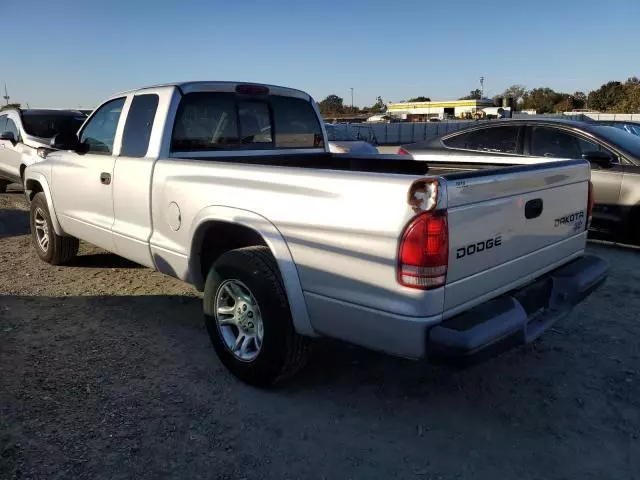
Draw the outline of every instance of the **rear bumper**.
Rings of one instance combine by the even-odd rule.
[[[532,342],[560,319],[569,314],[574,307],[604,282],[608,274],[609,266],[603,259],[593,256],[583,256],[566,265],[552,271],[537,279],[531,284],[493,299],[445,321],[430,329],[427,334],[427,356],[430,361],[461,364],[474,363],[499,354],[515,346]]]

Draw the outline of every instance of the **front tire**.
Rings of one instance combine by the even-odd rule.
[[[32,239],[37,255],[44,261],[52,265],[61,265],[66,263],[76,256],[79,248],[79,240],[73,237],[63,236],[57,235],[54,230],[44,193],[38,192],[34,197],[31,203],[30,210],[30,223]]]
[[[309,340],[295,332],[286,295],[277,264],[269,249],[263,246],[253,246],[230,251],[222,255],[211,268],[206,279],[203,302],[206,326],[213,346],[223,365],[235,376],[244,382],[254,386],[267,387],[295,374],[305,365],[309,349]]]

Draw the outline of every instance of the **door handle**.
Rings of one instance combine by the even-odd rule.
[[[109,185],[111,182],[111,174],[110,174],[106,172],[102,172],[100,175],[100,182],[105,185]]]

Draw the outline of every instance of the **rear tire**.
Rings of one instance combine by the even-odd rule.
[[[37,255],[44,261],[52,265],[61,265],[66,263],[76,256],[79,248],[79,242],[77,238],[66,236],[60,236],[55,233],[44,193],[38,192],[34,197],[31,203],[30,210],[30,223],[32,239]]]
[[[211,268],[206,279],[203,304],[206,324],[212,345],[224,366],[235,376],[244,382],[251,385],[266,388],[295,374],[304,366],[308,357],[310,340],[298,334],[294,328],[288,302],[277,264],[269,249],[264,246],[253,246],[230,251],[222,255]],[[233,346],[234,339],[245,336],[251,338],[259,336],[259,340],[249,341],[243,358],[244,345],[236,351]],[[259,320],[260,325],[254,323],[250,320]],[[233,291],[242,294],[234,296]],[[258,335],[260,327],[263,332]],[[246,317],[251,312],[251,318]]]

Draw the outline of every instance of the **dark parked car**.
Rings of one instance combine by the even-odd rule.
[[[410,154],[413,158],[435,161],[445,155],[447,162],[452,162],[454,155],[462,164],[482,163],[482,155],[492,155],[494,165],[496,156],[504,157],[502,164],[526,164],[551,161],[556,158],[584,158],[591,161],[596,206],[593,213],[592,230],[612,235],[636,242],[640,240],[640,138],[615,127],[602,125],[594,122],[584,122],[560,119],[510,119],[489,122],[456,131],[437,138],[402,146],[397,153]]]
[[[626,121],[597,121],[598,125],[602,125],[615,127],[640,137],[640,122]]]

